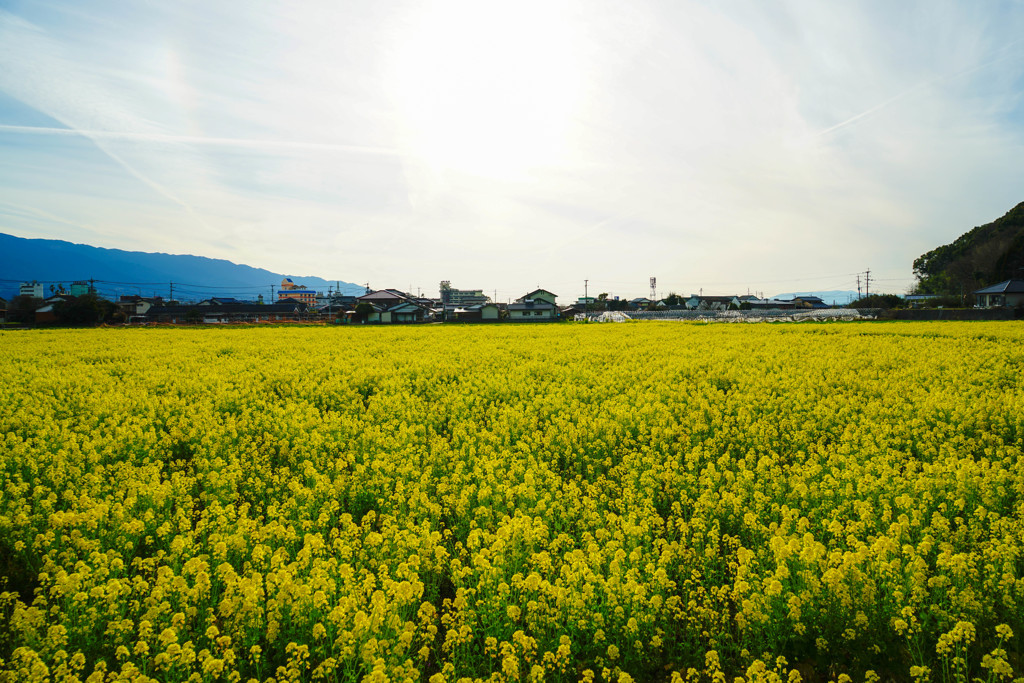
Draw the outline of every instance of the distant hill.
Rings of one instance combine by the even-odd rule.
[[[9,299],[18,294],[19,282],[36,280],[44,284],[48,296],[51,285],[63,284],[66,288],[72,281],[95,279],[95,286],[101,295],[110,298],[123,294],[160,295],[168,298],[173,281],[174,297],[183,300],[199,300],[215,296],[254,300],[261,294],[269,301],[272,286],[276,289],[284,277],[291,277],[296,283],[327,293],[329,286],[346,294],[364,294],[365,288],[350,282],[325,280],[317,277],[285,275],[224,260],[197,256],[139,252],[102,248],[56,240],[28,239],[0,233],[0,296]]]
[[[914,275],[918,278],[917,291],[922,294],[959,294],[961,290],[968,294],[977,289],[1009,279],[1023,277],[1024,273],[1020,270],[1024,265],[1024,201],[1000,218],[988,224],[977,227],[962,235],[953,242],[930,251],[916,259],[913,264]]]
[[[780,300],[786,300],[791,299],[797,296],[816,296],[822,299],[826,304],[833,305],[843,305],[857,298],[857,294],[855,291],[841,290],[830,290],[826,291],[804,291],[785,293],[776,295],[772,298]]]

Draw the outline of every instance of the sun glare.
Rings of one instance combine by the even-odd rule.
[[[569,8],[558,3],[533,0],[499,4],[462,0],[453,0],[427,6],[414,17],[400,39],[394,84],[402,118],[403,137],[409,154],[436,171],[453,171],[494,178],[513,178],[540,166],[556,163],[566,152],[570,126],[583,81],[582,57]]]

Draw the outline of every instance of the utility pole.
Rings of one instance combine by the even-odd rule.
[[[588,284],[588,279],[585,279],[585,293],[584,300],[585,310],[589,310]]]
[[[870,296],[870,269],[867,269],[865,276],[865,296],[868,297]]]
[[[861,289],[860,276],[858,273],[857,278],[857,298],[860,299],[861,297]]]
[[[169,291],[169,300],[172,301],[174,300],[173,291],[173,281],[172,281],[168,284],[170,284]]]

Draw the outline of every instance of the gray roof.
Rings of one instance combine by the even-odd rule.
[[[979,294],[983,295],[990,294],[1024,293],[1024,280],[1016,279],[1010,279],[1003,282],[981,289],[975,291],[974,294]]]
[[[396,312],[400,312],[404,310],[429,310],[429,307],[412,301],[405,301],[393,305],[386,310]]]
[[[542,288],[538,288],[531,291],[526,294],[518,299],[517,301],[522,301],[534,299],[534,295],[538,294],[538,293],[550,295],[553,298],[557,298],[557,295],[550,291]]]

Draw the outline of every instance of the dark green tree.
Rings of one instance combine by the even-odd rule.
[[[893,309],[906,307],[906,302],[901,296],[893,294],[872,294],[856,300],[848,305],[851,308],[864,308]]]
[[[87,294],[75,297],[69,297],[54,304],[54,312],[60,324],[71,326],[95,325],[112,321],[114,314],[117,310],[115,305],[111,302],[101,298],[95,294]]]
[[[608,300],[607,305],[608,310],[615,311],[623,311],[629,309],[629,302],[623,299],[616,300]]]
[[[8,306],[7,321],[15,323],[30,323],[34,322],[34,314],[37,309],[43,305],[43,300],[39,298],[26,295],[19,295],[10,300]]]
[[[956,296],[969,295],[975,290],[1004,280],[1021,276],[1020,268],[1024,265],[1024,201],[999,219],[966,232],[951,243],[937,247],[914,260],[913,271],[917,281],[915,292],[919,294],[932,294]]]

